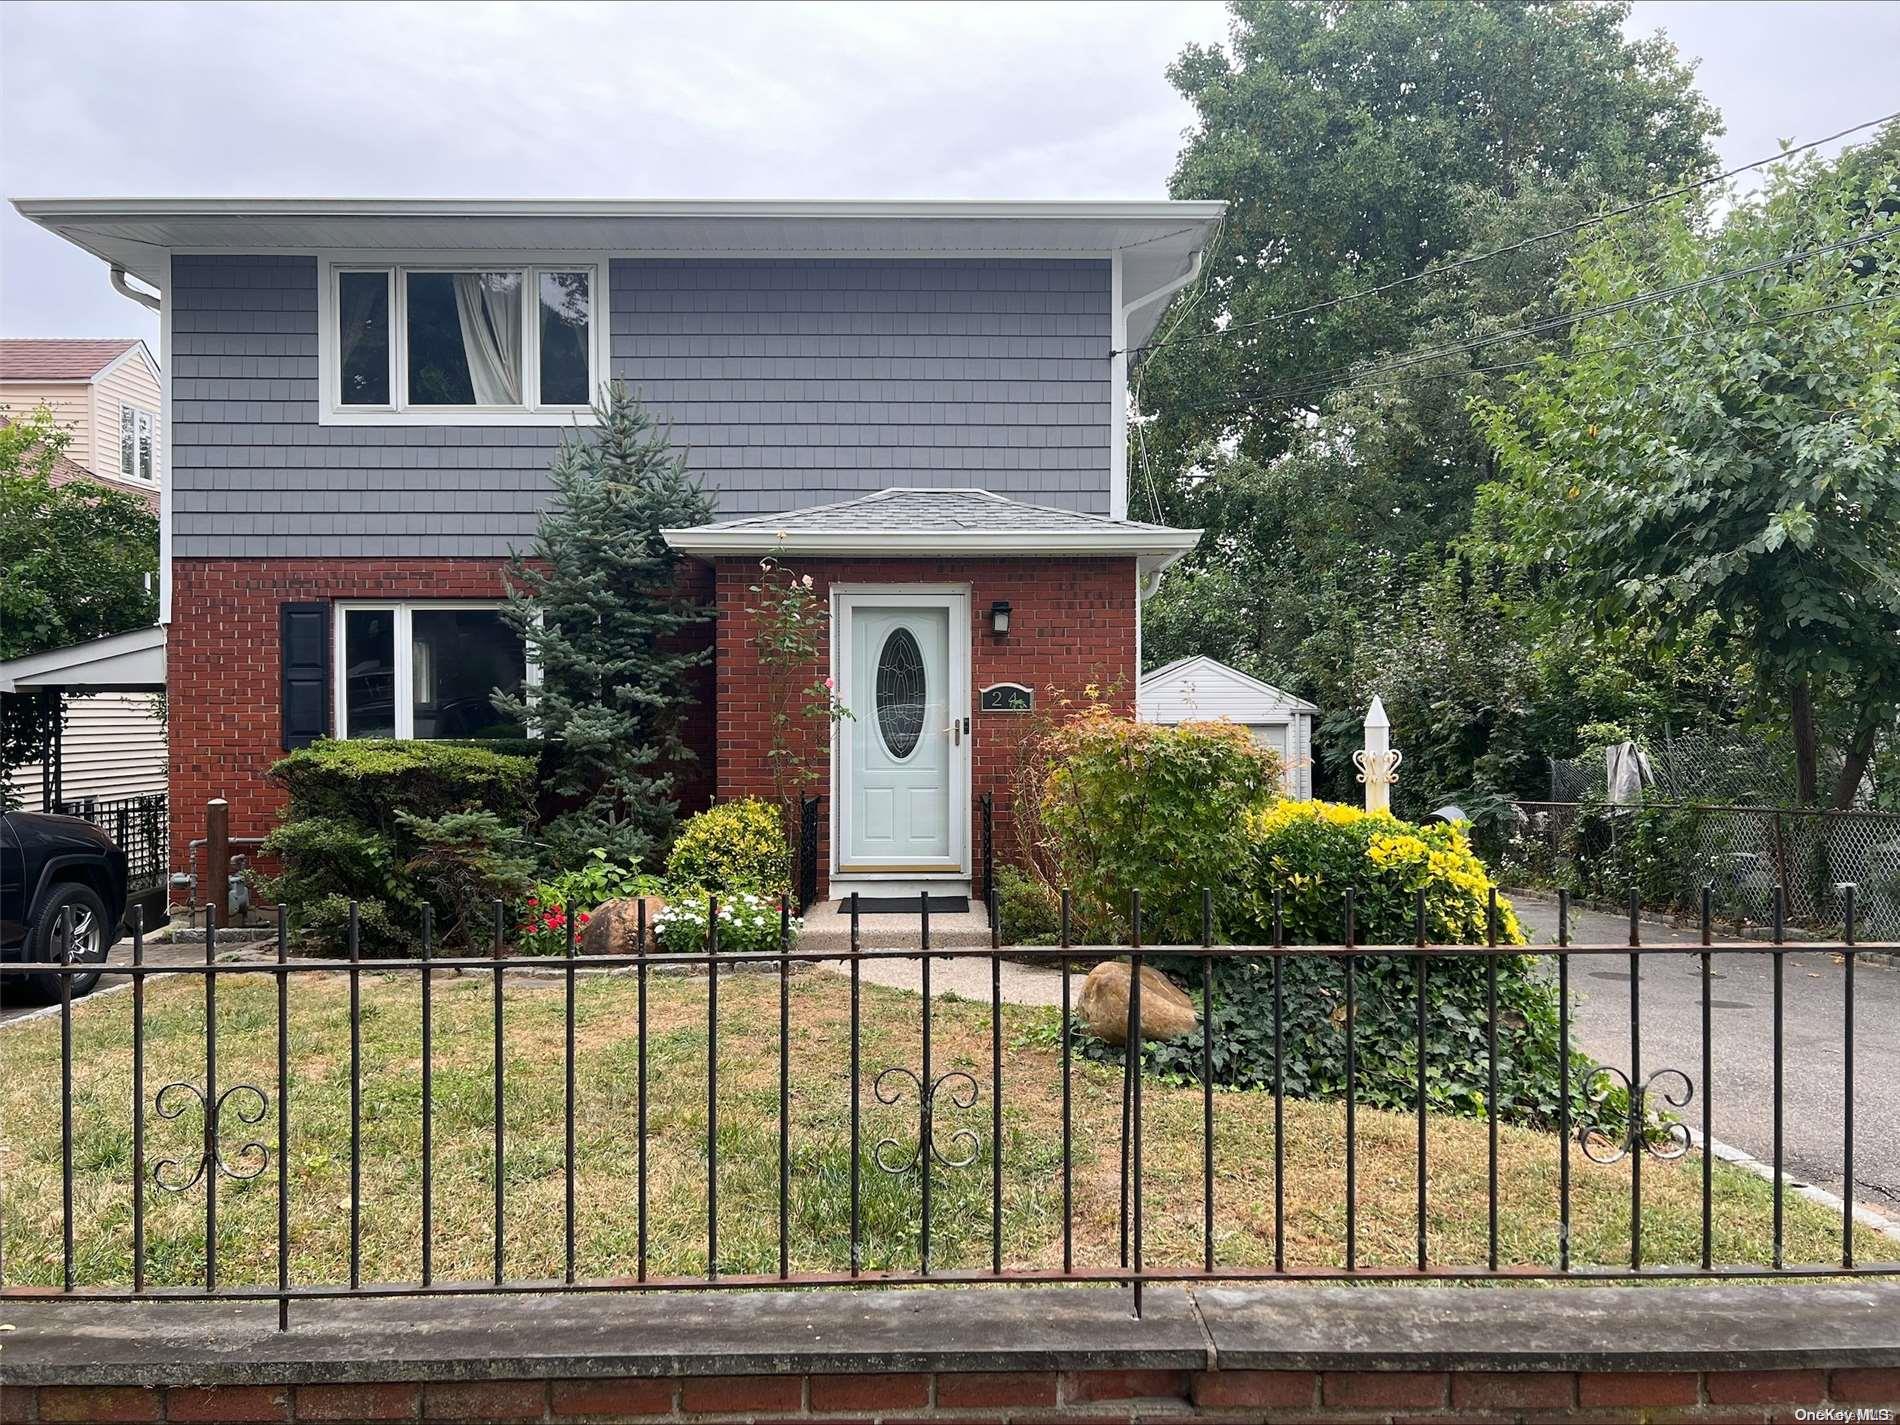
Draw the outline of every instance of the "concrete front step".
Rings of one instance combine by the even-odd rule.
[[[969,912],[930,914],[930,941],[933,949],[986,948],[991,944],[988,914],[980,902],[972,902]],[[865,949],[911,949],[921,947],[921,917],[915,914],[863,914],[860,918],[860,946]],[[815,903],[806,913],[799,949],[847,951],[850,947],[850,916],[838,910],[835,898]]]

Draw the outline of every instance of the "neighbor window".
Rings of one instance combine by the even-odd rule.
[[[495,605],[419,604],[344,604],[338,610],[335,726],[348,738],[486,739],[522,737],[523,727],[494,708],[495,692],[519,693],[529,674],[523,641],[502,619]]]
[[[129,406],[121,406],[121,422],[120,443],[121,473],[125,478],[152,481],[155,474],[154,446],[156,419],[152,413]]]
[[[600,375],[596,368],[597,268],[590,266],[414,266],[339,268],[334,273],[331,362],[335,409],[340,413],[532,413],[587,408]]]

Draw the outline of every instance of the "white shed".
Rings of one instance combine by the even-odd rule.
[[[1312,726],[1318,707],[1204,655],[1177,660],[1143,675],[1139,681],[1138,710],[1141,720],[1166,724],[1223,719],[1247,726],[1256,741],[1280,754],[1286,769],[1284,783],[1288,795],[1305,799],[1312,795]]]

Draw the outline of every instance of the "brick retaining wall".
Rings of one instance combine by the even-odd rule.
[[[1793,1408],[1832,1409],[1835,1420],[1900,1404],[1900,1368],[1710,1372],[1165,1371],[1151,1370],[706,1376],[681,1379],[571,1379],[144,1387],[140,1386],[0,1388],[0,1419],[7,1422],[604,1421],[923,1422],[1191,1419],[1218,1421],[1408,1422],[1444,1417],[1471,1422],[1547,1421],[1557,1411],[1566,1422],[1794,1420]]]
[[[1845,1286],[1782,1284],[1656,1287],[1149,1287],[1147,1311],[1135,1320],[1125,1289],[1066,1288],[480,1296],[293,1303],[290,1331],[278,1333],[270,1303],[0,1301],[9,1332],[0,1353],[0,1421],[490,1421],[1028,1422],[1152,1420],[1421,1422],[1886,1420],[1900,1410],[1900,1283]]]

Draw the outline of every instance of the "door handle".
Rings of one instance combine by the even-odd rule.
[[[960,746],[962,731],[961,721],[955,718],[945,732],[951,735],[953,740],[953,746]]]

